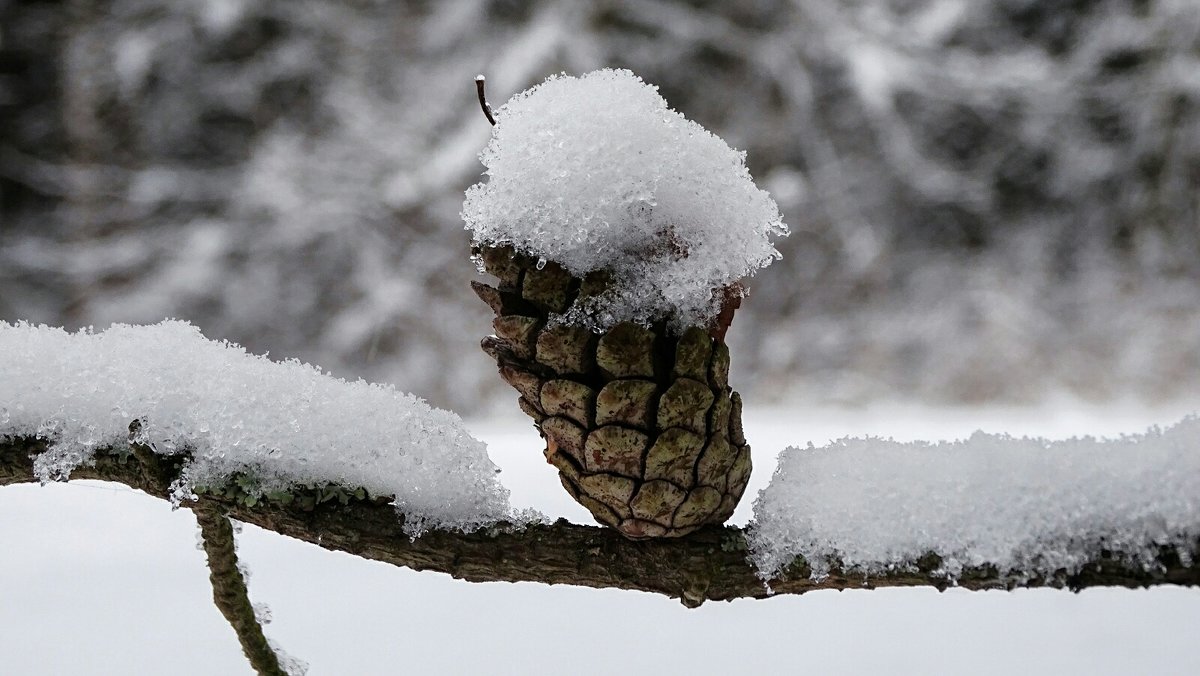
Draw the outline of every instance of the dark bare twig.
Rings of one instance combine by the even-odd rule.
[[[484,114],[493,127],[496,123],[491,106],[487,101],[485,91],[485,76],[481,74],[475,77],[478,99]]]
[[[236,633],[245,655],[256,672],[264,676],[288,676],[281,666],[277,655],[267,640],[249,599],[245,580],[238,567],[232,524],[221,506],[203,500],[191,507],[201,529],[202,543],[207,556],[215,604]]]

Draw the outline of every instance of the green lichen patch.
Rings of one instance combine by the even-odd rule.
[[[743,531],[739,530],[727,529],[726,533],[722,536],[720,546],[722,551],[727,552],[741,552],[748,551],[749,548]]]
[[[218,485],[199,485],[192,488],[197,495],[227,500],[242,506],[251,508],[261,504],[294,505],[308,511],[321,504],[335,502],[342,505],[347,505],[354,501],[364,501],[373,499],[364,488],[343,486],[331,483],[308,483],[296,484],[283,488],[265,489],[260,479],[251,472],[235,472],[225,482]]]

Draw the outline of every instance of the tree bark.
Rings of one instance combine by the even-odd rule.
[[[288,676],[281,666],[277,655],[268,642],[248,596],[248,590],[237,560],[233,526],[221,508],[214,504],[196,504],[192,508],[197,519],[210,572],[214,603],[236,633],[244,653],[255,672],[261,676]]]
[[[378,500],[327,501],[316,504],[298,500],[286,505],[269,501],[250,506],[231,498],[206,496],[184,506],[195,508],[218,507],[232,518],[329,549],[416,570],[441,572],[466,581],[523,581],[645,591],[679,599],[691,608],[707,601],[804,593],[812,590],[928,586],[944,589],[951,583],[938,573],[940,560],[932,554],[913,562],[911,569],[869,577],[835,568],[827,577],[812,580],[808,565],[798,559],[778,578],[764,585],[747,559],[743,531],[732,527],[707,527],[686,537],[633,542],[611,529],[573,524],[566,521],[517,528],[504,524],[470,533],[434,531],[412,540],[403,532],[403,519],[391,504]],[[1171,546],[1162,546],[1153,567],[1127,563],[1120,551],[1105,551],[1078,573],[1030,576],[1019,571],[1000,571],[990,566],[966,569],[953,584],[971,590],[1046,586],[1074,590],[1098,586],[1145,587],[1167,584],[1200,586],[1200,566],[1191,566],[1189,554]],[[122,483],[163,500],[187,458],[156,456],[141,461],[127,449],[105,449],[98,453],[93,464],[75,469],[71,479],[95,479]],[[32,457],[46,449],[46,441],[25,437],[0,440],[0,485],[35,482]]]

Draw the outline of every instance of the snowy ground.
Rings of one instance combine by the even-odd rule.
[[[711,604],[689,611],[673,600],[642,593],[522,584],[467,584],[439,574],[417,573],[313,547],[247,526],[240,537],[240,554],[251,571],[251,597],[274,611],[267,633],[294,656],[310,662],[310,674],[471,673],[583,673],[758,672],[1044,674],[1079,673],[1200,674],[1200,654],[1193,649],[1195,627],[1200,626],[1200,590],[1167,588],[1138,591],[1095,589],[1077,595],[1049,590],[976,593],[922,589],[811,593],[805,596]],[[207,574],[190,513],[119,487],[91,482],[46,486],[16,486],[0,489],[0,580],[0,649],[6,674],[250,673],[231,632],[210,601]],[[864,410],[789,409],[760,410],[748,401],[746,429],[755,451],[756,474],[734,521],[748,520],[753,496],[769,480],[777,452],[787,445],[821,444],[848,434],[931,440],[963,438],[977,429],[1060,438],[1075,434],[1114,435],[1172,423],[1195,409],[1061,403],[1038,409],[935,410],[883,405]],[[562,492],[552,468],[543,463],[533,428],[515,414],[503,421],[476,421],[469,426],[488,446],[517,507],[529,506],[586,523],[586,514]]]

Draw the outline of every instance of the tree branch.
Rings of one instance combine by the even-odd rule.
[[[706,601],[801,593],[821,589],[933,586],[943,590],[949,582],[937,572],[941,561],[933,554],[914,562],[912,569],[869,578],[836,569],[819,581],[810,578],[808,566],[799,560],[766,588],[747,559],[742,530],[730,527],[706,528],[684,538],[632,542],[610,529],[559,522],[516,529],[503,525],[470,533],[434,531],[412,541],[403,531],[403,521],[392,505],[376,500],[266,502],[249,507],[233,498],[205,495],[199,503],[218,505],[232,518],[326,548],[421,571],[438,571],[466,581],[524,581],[646,591],[680,599],[687,606],[697,606]],[[1035,577],[988,567],[965,569],[956,586],[974,590],[1045,586],[1075,590],[1097,586],[1145,587],[1166,584],[1200,586],[1200,566],[1191,566],[1175,547],[1163,546],[1152,569],[1126,562],[1119,552],[1105,552],[1078,573]],[[165,500],[185,458],[162,458],[156,471],[144,471],[127,449],[105,449],[97,454],[94,464],[76,469],[71,479],[96,479],[122,483]],[[46,449],[46,441],[25,437],[0,440],[0,485],[35,482],[32,457]]]
[[[262,676],[288,676],[281,666],[277,655],[268,642],[250,601],[244,578],[238,566],[233,528],[229,519],[217,505],[205,500],[192,507],[200,528],[203,546],[207,557],[215,604],[237,635],[243,651],[253,669]]]

